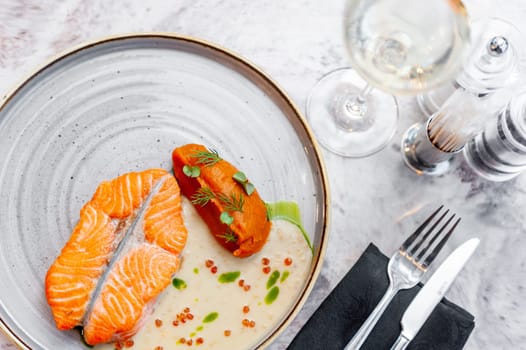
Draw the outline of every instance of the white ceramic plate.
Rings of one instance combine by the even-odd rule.
[[[21,348],[44,349],[85,349],[74,332],[61,332],[56,329],[44,294],[44,275],[68,238],[84,202],[88,200],[99,182],[126,172],[153,167],[171,168],[170,157],[172,148],[190,142],[201,143],[217,150],[226,159],[245,171],[266,201],[293,200],[299,203],[306,228],[316,249],[310,276],[289,315],[271,331],[261,345],[268,344],[288,323],[304,302],[319,271],[327,238],[328,206],[328,190],[320,154],[310,132],[298,111],[284,93],[263,73],[236,55],[208,43],[191,38],[160,34],[141,34],[109,38],[77,48],[58,57],[30,77],[7,97],[0,109],[0,284],[0,326]]]

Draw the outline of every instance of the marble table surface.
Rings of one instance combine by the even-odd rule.
[[[423,117],[419,112],[414,98],[399,98],[401,117],[399,130],[388,147],[376,155],[363,159],[344,159],[323,150],[330,181],[332,200],[332,217],[330,237],[322,272],[307,303],[287,330],[271,345],[271,349],[284,349],[295,334],[353,264],[369,242],[373,242],[388,255],[396,249],[405,235],[433,208],[443,203],[460,214],[464,221],[445,249],[446,253],[470,237],[481,237],[481,246],[446,296],[476,316],[476,327],[464,349],[470,350],[489,349],[526,349],[526,261],[523,254],[526,248],[526,174],[504,183],[487,182],[473,174],[462,159],[458,159],[449,173],[439,177],[420,177],[405,168],[400,156],[400,137],[406,128]],[[264,70],[285,89],[302,111],[310,89],[321,76],[333,69],[348,65],[343,45],[340,27],[343,1],[297,0],[293,1],[261,0],[252,1],[194,0],[169,1],[165,0],[64,0],[1,0],[0,5],[0,96],[4,96],[13,86],[50,57],[74,45],[112,34],[149,31],[167,31],[196,36],[226,47],[240,54]],[[513,21],[526,32],[522,19],[526,16],[526,3],[522,0],[499,1],[495,15]],[[0,333],[0,349],[15,349],[14,345]]]

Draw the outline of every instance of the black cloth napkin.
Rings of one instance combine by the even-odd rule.
[[[357,262],[320,306],[290,344],[288,349],[306,349],[341,350],[346,345],[378,303],[388,286],[388,279],[387,270],[388,258],[380,252],[376,246],[370,244]],[[462,349],[474,327],[474,317],[468,312],[444,298],[437,306],[411,343],[407,350],[449,350]],[[389,350],[401,331],[400,321],[406,309],[423,285],[419,285],[411,289],[400,291],[395,297],[386,310],[360,350]]]

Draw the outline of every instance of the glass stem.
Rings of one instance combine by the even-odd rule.
[[[367,96],[370,94],[373,89],[373,88],[370,84],[366,83],[365,87],[362,89],[356,98],[357,101],[361,104],[365,103],[366,101]]]
[[[348,95],[343,95],[336,101],[334,114],[337,124],[340,128],[349,132],[360,131],[364,131],[370,128],[374,120],[374,115],[369,110],[367,98],[373,89],[374,88],[367,83],[364,88],[358,92]]]
[[[367,83],[366,83],[365,87],[356,95],[352,95],[347,102],[346,105],[350,112],[357,116],[361,118],[366,118],[365,114],[366,114],[368,108],[367,103],[367,98],[370,94],[373,89],[373,87]]]

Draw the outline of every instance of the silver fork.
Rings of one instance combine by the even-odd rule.
[[[449,211],[447,210],[432,224],[434,218],[443,208],[443,204],[432,214],[403,242],[398,251],[393,254],[389,261],[388,266],[389,285],[383,297],[364,323],[345,348],[345,350],[358,350],[362,345],[393,298],[400,290],[414,287],[422,278],[427,269],[436,257],[459,223],[460,219],[455,220],[451,227],[443,236],[439,242],[435,245],[433,250],[430,249],[443,233],[454,218],[454,212],[433,236],[432,234],[435,230],[441,221],[445,218]],[[431,236],[426,245],[422,248],[429,236]],[[430,228],[424,233],[425,229],[431,224]],[[430,254],[426,254],[429,250]]]

